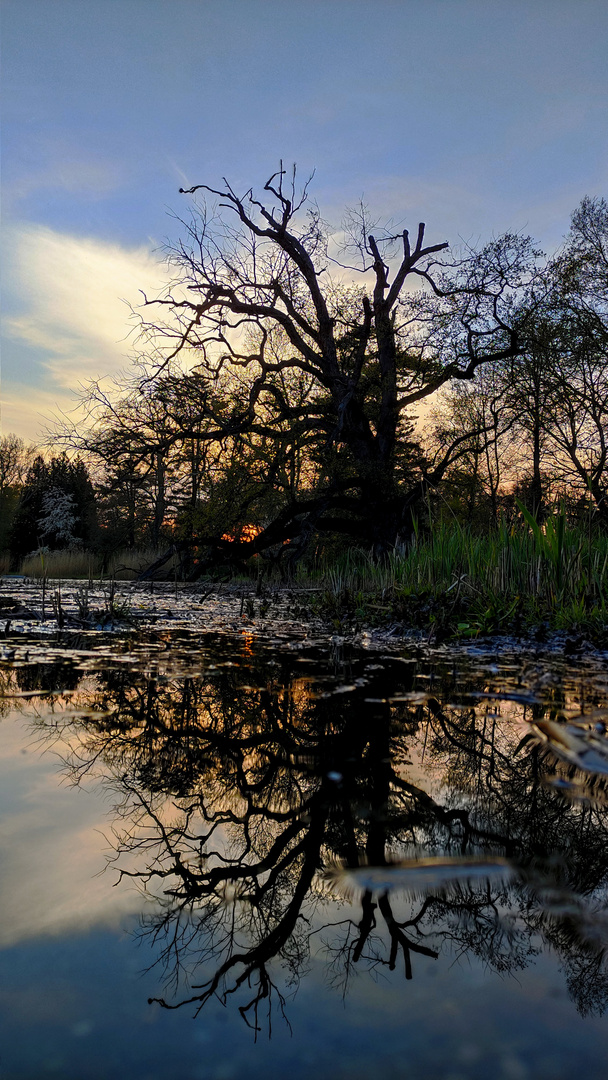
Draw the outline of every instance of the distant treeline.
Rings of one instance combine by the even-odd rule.
[[[184,576],[222,566],[243,569],[254,556],[287,571],[349,548],[370,552],[380,563],[448,520],[476,535],[490,535],[515,522],[540,526],[554,513],[596,535],[608,533],[608,206],[605,200],[585,198],[574,213],[562,250],[546,261],[528,238],[507,235],[478,250],[446,255],[444,243],[425,246],[423,225],[415,243],[377,227],[371,235],[364,211],[350,220],[350,251],[363,273],[353,286],[332,273],[328,232],[316,210],[300,211],[307,195],[280,171],[265,187],[270,203],[238,198],[230,188],[220,193],[237,213],[221,227],[196,210],[187,237],[171,252],[172,290],[143,306],[142,351],[130,377],[111,385],[91,384],[84,394],[78,422],[58,427],[43,457],[11,434],[0,440],[1,549],[16,568],[32,551],[87,550],[108,558],[117,549],[176,547]]]

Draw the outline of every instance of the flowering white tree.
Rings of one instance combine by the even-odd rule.
[[[56,544],[67,547],[78,547],[82,545],[82,541],[74,535],[74,529],[79,519],[75,511],[75,501],[73,495],[55,487],[44,494],[42,501],[42,513],[38,520],[41,538],[52,540]]]

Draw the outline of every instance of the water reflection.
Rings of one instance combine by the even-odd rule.
[[[61,750],[69,777],[78,784],[98,776],[114,791],[113,864],[119,880],[135,881],[153,902],[139,929],[165,979],[160,1004],[201,1010],[212,996],[233,1004],[256,1031],[278,1011],[285,1016],[287,995],[305,974],[312,955],[324,954],[330,981],[345,994],[354,972],[402,971],[405,979],[415,978],[418,963],[472,955],[501,975],[522,970],[546,947],[559,955],[569,994],[582,1015],[601,1014],[608,1003],[608,845],[604,770],[606,697],[606,684],[574,674],[512,664],[470,664],[456,673],[453,662],[393,657],[335,659],[322,669],[312,656],[268,658],[247,641],[243,652],[195,660],[191,653],[180,675],[158,661],[130,669],[124,663],[83,676],[73,664],[24,664],[11,675],[13,692],[42,692],[45,704],[34,724],[37,735]]]

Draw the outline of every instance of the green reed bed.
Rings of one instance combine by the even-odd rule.
[[[353,615],[359,619],[398,620],[448,636],[471,636],[491,632],[521,632],[542,626],[554,630],[578,630],[604,634],[608,625],[608,536],[600,534],[590,535],[584,528],[568,526],[564,514],[556,515],[540,527],[527,512],[523,523],[513,526],[502,525],[492,533],[481,537],[454,523],[438,523],[427,537],[418,536],[407,550],[393,552],[380,564],[362,550],[350,549],[324,566],[322,559],[313,572],[324,587],[322,603],[334,614],[337,621]]]

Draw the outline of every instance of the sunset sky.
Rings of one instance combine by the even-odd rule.
[[[596,0],[95,0],[3,0],[2,430],[38,440],[46,415],[72,407],[71,391],[85,381],[126,367],[132,347],[126,302],[137,303],[139,289],[152,290],[162,284],[161,246],[179,235],[178,216],[188,209],[177,189],[203,181],[216,187],[225,174],[239,191],[264,182],[280,161],[296,162],[304,175],[316,169],[312,192],[325,217],[339,226],[343,208],[365,198],[375,216],[387,215],[412,228],[425,219],[428,241],[482,241],[509,229],[531,233],[551,252],[567,232],[570,213],[584,195],[608,195],[608,3]]]

